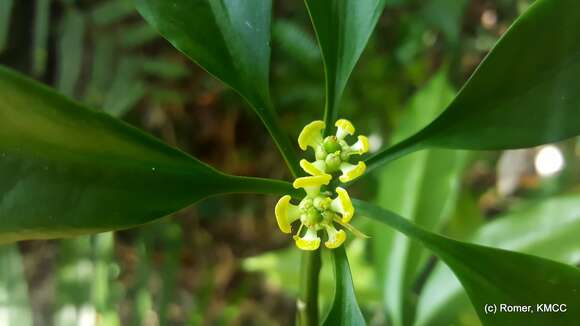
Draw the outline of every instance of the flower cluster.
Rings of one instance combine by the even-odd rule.
[[[303,250],[315,250],[319,248],[321,240],[318,233],[322,231],[326,233],[325,247],[333,249],[341,245],[346,239],[345,230],[336,228],[336,224],[358,235],[362,234],[349,224],[354,214],[354,208],[347,192],[343,187],[336,186],[333,192],[329,186],[334,174],[340,172],[339,181],[344,183],[352,181],[363,174],[366,168],[364,162],[360,161],[356,164],[349,163],[351,156],[365,154],[369,147],[367,137],[360,135],[354,144],[349,145],[345,139],[349,135],[354,135],[355,127],[347,120],[341,119],[334,124],[337,128],[336,134],[324,138],[323,133],[326,127],[324,121],[315,121],[305,126],[299,136],[298,141],[300,148],[305,151],[310,147],[315,151],[315,161],[311,162],[304,159],[300,161],[300,165],[309,176],[297,178],[292,185],[297,189],[301,188],[305,190],[306,196],[296,206],[290,202],[292,198],[288,195],[283,196],[278,202],[275,209],[275,214],[280,230],[285,233],[292,233],[291,226],[295,221],[300,221],[300,226],[294,238],[297,247]]]

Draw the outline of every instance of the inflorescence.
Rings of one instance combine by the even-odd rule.
[[[366,166],[362,160],[353,165],[349,161],[352,156],[360,155],[368,152],[369,146],[367,137],[360,135],[354,144],[349,145],[344,138],[354,135],[355,129],[351,122],[343,118],[335,122],[337,129],[336,134],[324,138],[323,133],[326,127],[324,121],[315,121],[305,126],[298,137],[298,144],[304,152],[310,147],[315,151],[315,162],[310,162],[304,159],[300,161],[300,166],[310,176],[298,178],[294,181],[293,185],[295,189],[303,188],[307,195],[296,205],[291,203],[292,198],[288,195],[283,196],[276,205],[275,214],[280,230],[285,233],[292,233],[291,225],[299,220],[300,226],[294,237],[295,242],[297,247],[303,250],[317,250],[320,246],[319,231],[326,232],[325,246],[332,249],[340,246],[346,240],[346,234],[343,228],[351,231],[356,235],[363,235],[349,224],[354,214],[354,209],[348,193],[344,188],[337,186],[333,189],[329,186],[335,174],[342,173],[338,177],[339,182],[346,183],[356,179],[364,173]],[[342,227],[338,230],[335,225]]]

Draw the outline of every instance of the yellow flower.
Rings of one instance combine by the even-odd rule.
[[[343,183],[352,181],[364,173],[366,167],[364,163],[359,161],[357,164],[352,164],[348,161],[352,155],[361,155],[368,152],[369,148],[368,137],[359,134],[357,141],[350,146],[345,139],[349,135],[354,135],[355,129],[351,122],[345,119],[338,119],[335,124],[337,130],[335,135],[323,138],[323,131],[326,125],[321,121],[315,121],[305,126],[300,134],[298,141],[301,149],[306,150],[309,146],[314,149],[316,159],[313,163],[306,160],[300,160],[300,165],[305,172],[312,176],[316,176],[343,171],[339,179]]]
[[[294,188],[303,188],[306,192],[306,196],[298,205],[290,204],[291,196],[285,195],[276,203],[275,214],[280,230],[285,233],[291,233],[292,224],[300,219],[300,227],[293,237],[297,247],[303,250],[315,250],[320,247],[321,239],[318,234],[319,230],[325,233],[327,239],[324,243],[327,248],[335,248],[341,245],[346,239],[346,232],[341,229],[336,229],[336,224],[352,231],[357,229],[348,224],[354,215],[354,207],[346,190],[340,187],[336,188],[336,198],[332,199],[326,193],[321,191],[321,187],[328,184],[330,180],[329,174],[295,179]]]
[[[346,229],[359,237],[366,237],[349,223],[354,216],[355,210],[347,191],[340,187],[335,187],[336,197],[331,199],[331,193],[327,187],[332,179],[332,173],[342,171],[339,180],[344,183],[350,182],[364,173],[366,168],[365,162],[360,161],[354,165],[348,161],[351,156],[368,152],[369,148],[368,138],[360,134],[356,143],[349,145],[344,138],[354,135],[355,129],[351,122],[345,119],[339,119],[335,124],[337,130],[335,135],[323,138],[323,133],[326,126],[323,121],[314,121],[304,127],[298,138],[298,144],[302,150],[307,150],[309,146],[314,149],[316,159],[313,163],[303,159],[299,162],[301,167],[310,176],[297,178],[293,183],[293,187],[297,189],[302,188],[307,193],[297,206],[291,203],[292,198],[288,195],[281,197],[275,207],[275,213],[278,226],[283,233],[292,233],[292,224],[300,220],[300,226],[293,237],[297,247],[303,250],[315,250],[319,248],[322,240],[319,233],[326,239],[324,243],[327,248],[336,248],[343,244],[346,239]]]

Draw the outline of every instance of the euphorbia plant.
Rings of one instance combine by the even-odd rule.
[[[317,280],[320,267],[320,250],[329,250],[333,261],[335,280],[335,297],[322,323],[356,325],[365,323],[354,296],[353,283],[343,245],[348,229],[361,236],[349,223],[353,216],[365,216],[386,224],[423,244],[451,268],[466,290],[481,320],[487,324],[574,324],[580,320],[580,272],[575,267],[532,256],[455,241],[428,231],[395,214],[367,202],[350,198],[347,192],[348,183],[368,172],[413,151],[434,147],[455,149],[492,150],[527,147],[560,140],[580,134],[580,123],[576,116],[580,109],[580,3],[573,0],[538,0],[517,20],[442,114],[425,128],[394,146],[367,157],[368,141],[363,135],[351,141],[354,128],[348,120],[337,120],[340,99],[348,79],[385,5],[385,0],[305,0],[322,51],[326,81],[326,102],[323,119],[309,123],[297,139],[301,150],[314,149],[314,160],[299,160],[293,145],[280,127],[269,93],[271,0],[138,0],[138,9],[145,18],[180,51],[238,92],[256,112],[268,130],[289,168],[294,182],[227,175],[107,115],[87,109],[41,85],[5,68],[0,70],[0,241],[5,243],[19,240],[63,237],[132,227],[154,220],[209,196],[245,192],[282,195],[274,211],[281,230],[289,234],[295,221],[296,246],[304,250],[303,292],[298,305],[303,325],[319,324]],[[504,303],[513,305],[567,304],[567,312],[558,314],[493,314],[485,305]]]

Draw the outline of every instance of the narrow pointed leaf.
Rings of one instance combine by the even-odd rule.
[[[299,169],[294,150],[285,134],[280,129],[270,99],[269,82],[271,13],[272,0],[226,0],[222,1],[204,0],[137,0],[137,7],[142,16],[179,50],[210,73],[237,91],[248,101],[265,125],[277,144],[293,174],[299,174]]]
[[[386,0],[305,0],[318,40],[321,50],[325,67],[326,87],[325,121],[328,126],[332,126],[337,116],[338,106],[349,77],[355,65],[364,49],[373,30],[384,8]]]
[[[573,0],[537,0],[530,7],[513,25],[484,60],[445,112],[423,130],[395,146],[379,153],[367,161],[371,169],[416,149],[428,147],[481,150],[493,150],[528,147],[560,140],[580,134],[580,120],[576,119],[580,109],[580,2]]]
[[[479,317],[484,324],[495,325],[544,325],[548,324],[573,325],[580,319],[580,308],[577,304],[580,300],[580,270],[574,267],[534,256],[457,241],[426,231],[394,213],[355,199],[354,203],[358,213],[386,224],[420,242],[436,254],[455,274],[465,289]],[[555,304],[566,304],[567,313],[541,313],[535,305],[544,303]],[[530,305],[535,313],[508,313],[500,311],[500,304],[513,305]],[[485,314],[486,304],[496,304],[496,313]]]
[[[580,243],[577,238],[580,233],[580,194],[574,193],[531,204],[525,208],[498,218],[492,222],[484,225],[469,239],[474,243],[531,254],[569,264],[577,264],[580,260]],[[427,281],[420,297],[417,314],[417,325],[454,324],[460,319],[464,320],[470,316],[477,316],[474,311],[465,292],[450,270],[445,266],[439,265],[434,270]]]
[[[363,316],[357,302],[353,286],[353,281],[349,265],[344,246],[342,246],[331,251],[335,281],[335,291],[330,310],[325,319],[322,325],[327,326],[341,325],[356,326],[366,324]]]
[[[0,243],[29,239],[62,237],[125,228],[154,220],[211,195],[233,192],[284,193],[292,189],[287,183],[279,181],[238,177],[226,175],[134,128],[103,113],[87,109],[46,87],[5,68],[0,69],[0,171]]]

